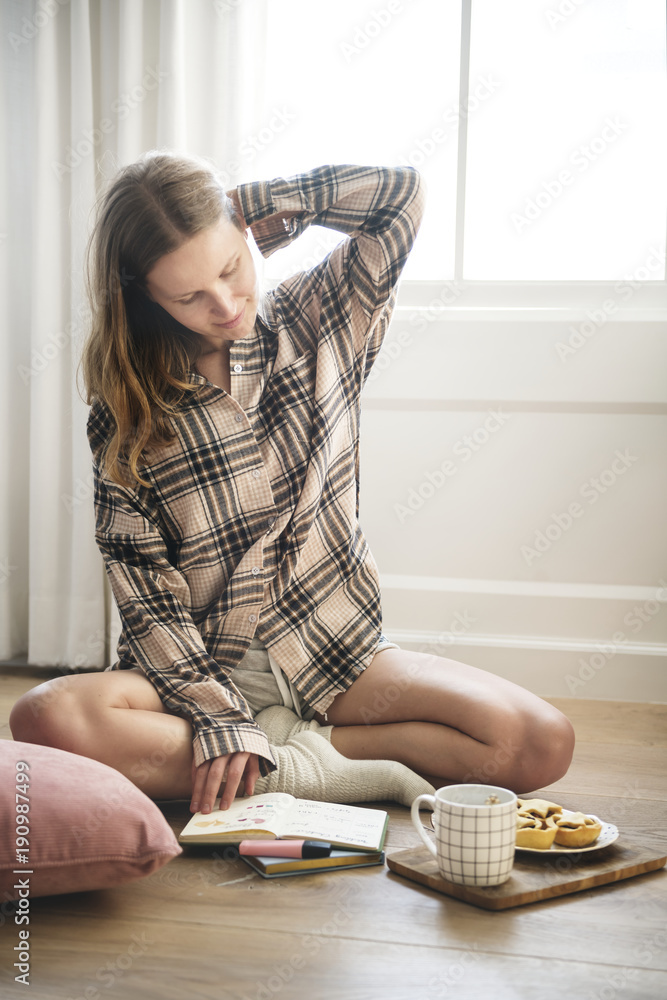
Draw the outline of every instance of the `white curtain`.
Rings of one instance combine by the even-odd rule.
[[[240,181],[230,151],[236,149],[258,114],[265,82],[261,75],[265,0],[38,0],[4,0],[0,8],[0,35],[3,41],[0,117],[4,151],[0,160],[0,325],[1,500],[0,517],[0,661],[27,655],[28,664],[102,668],[114,658],[117,623],[95,539],[90,454],[85,434],[86,410],[77,373],[87,322],[82,263],[96,200],[115,170],[152,148],[170,148],[211,157],[228,173],[230,186]]]

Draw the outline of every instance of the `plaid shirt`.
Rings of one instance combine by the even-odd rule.
[[[99,474],[99,464],[113,425],[106,407],[97,400],[89,412],[88,431],[95,467],[96,535],[123,624],[115,668],[139,667],[155,687],[166,709],[189,718],[193,726],[195,762],[241,750],[259,754],[262,774],[276,766],[266,737],[253,720],[246,701],[228,679],[256,634],[310,705],[321,712],[371,663],[382,630],[378,572],[358,522],[358,444],[361,388],[382,343],[394,304],[396,285],[419,226],[423,203],[419,176],[413,169],[325,166],[297,176],[241,185],[237,190],[244,216],[264,257],[293,239],[312,223],[349,234],[318,266],[289,278],[262,298],[253,332],[231,345],[231,395],[192,371],[187,378],[198,389],[185,400],[173,422],[175,441],[155,450],[140,471],[151,487],[124,488]]]

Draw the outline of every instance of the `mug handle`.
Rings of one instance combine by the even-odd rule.
[[[435,859],[437,859],[437,852],[435,844],[428,838],[421,822],[419,813],[422,803],[429,803],[434,811],[436,804],[435,796],[428,794],[420,794],[413,802],[411,808],[411,818],[413,823],[423,842]]]

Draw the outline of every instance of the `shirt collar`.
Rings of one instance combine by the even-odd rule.
[[[255,325],[247,336],[233,343],[230,348],[230,364],[233,370],[236,365],[240,365],[243,379],[238,391],[233,393],[245,410],[259,397],[266,378],[267,369],[271,368],[271,361],[275,358],[277,347],[276,339],[275,308],[272,295],[265,295],[260,299]],[[221,393],[225,391],[212,385],[202,376],[193,369],[189,369],[185,376],[191,385],[200,385],[205,393],[204,398],[201,391],[188,401],[191,406]]]

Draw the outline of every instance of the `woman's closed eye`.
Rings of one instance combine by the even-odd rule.
[[[193,303],[201,293],[199,292],[195,292],[187,299],[182,299],[178,300],[179,304],[187,306]],[[220,274],[219,278],[227,278],[235,274],[239,266],[238,260],[230,269]]]

